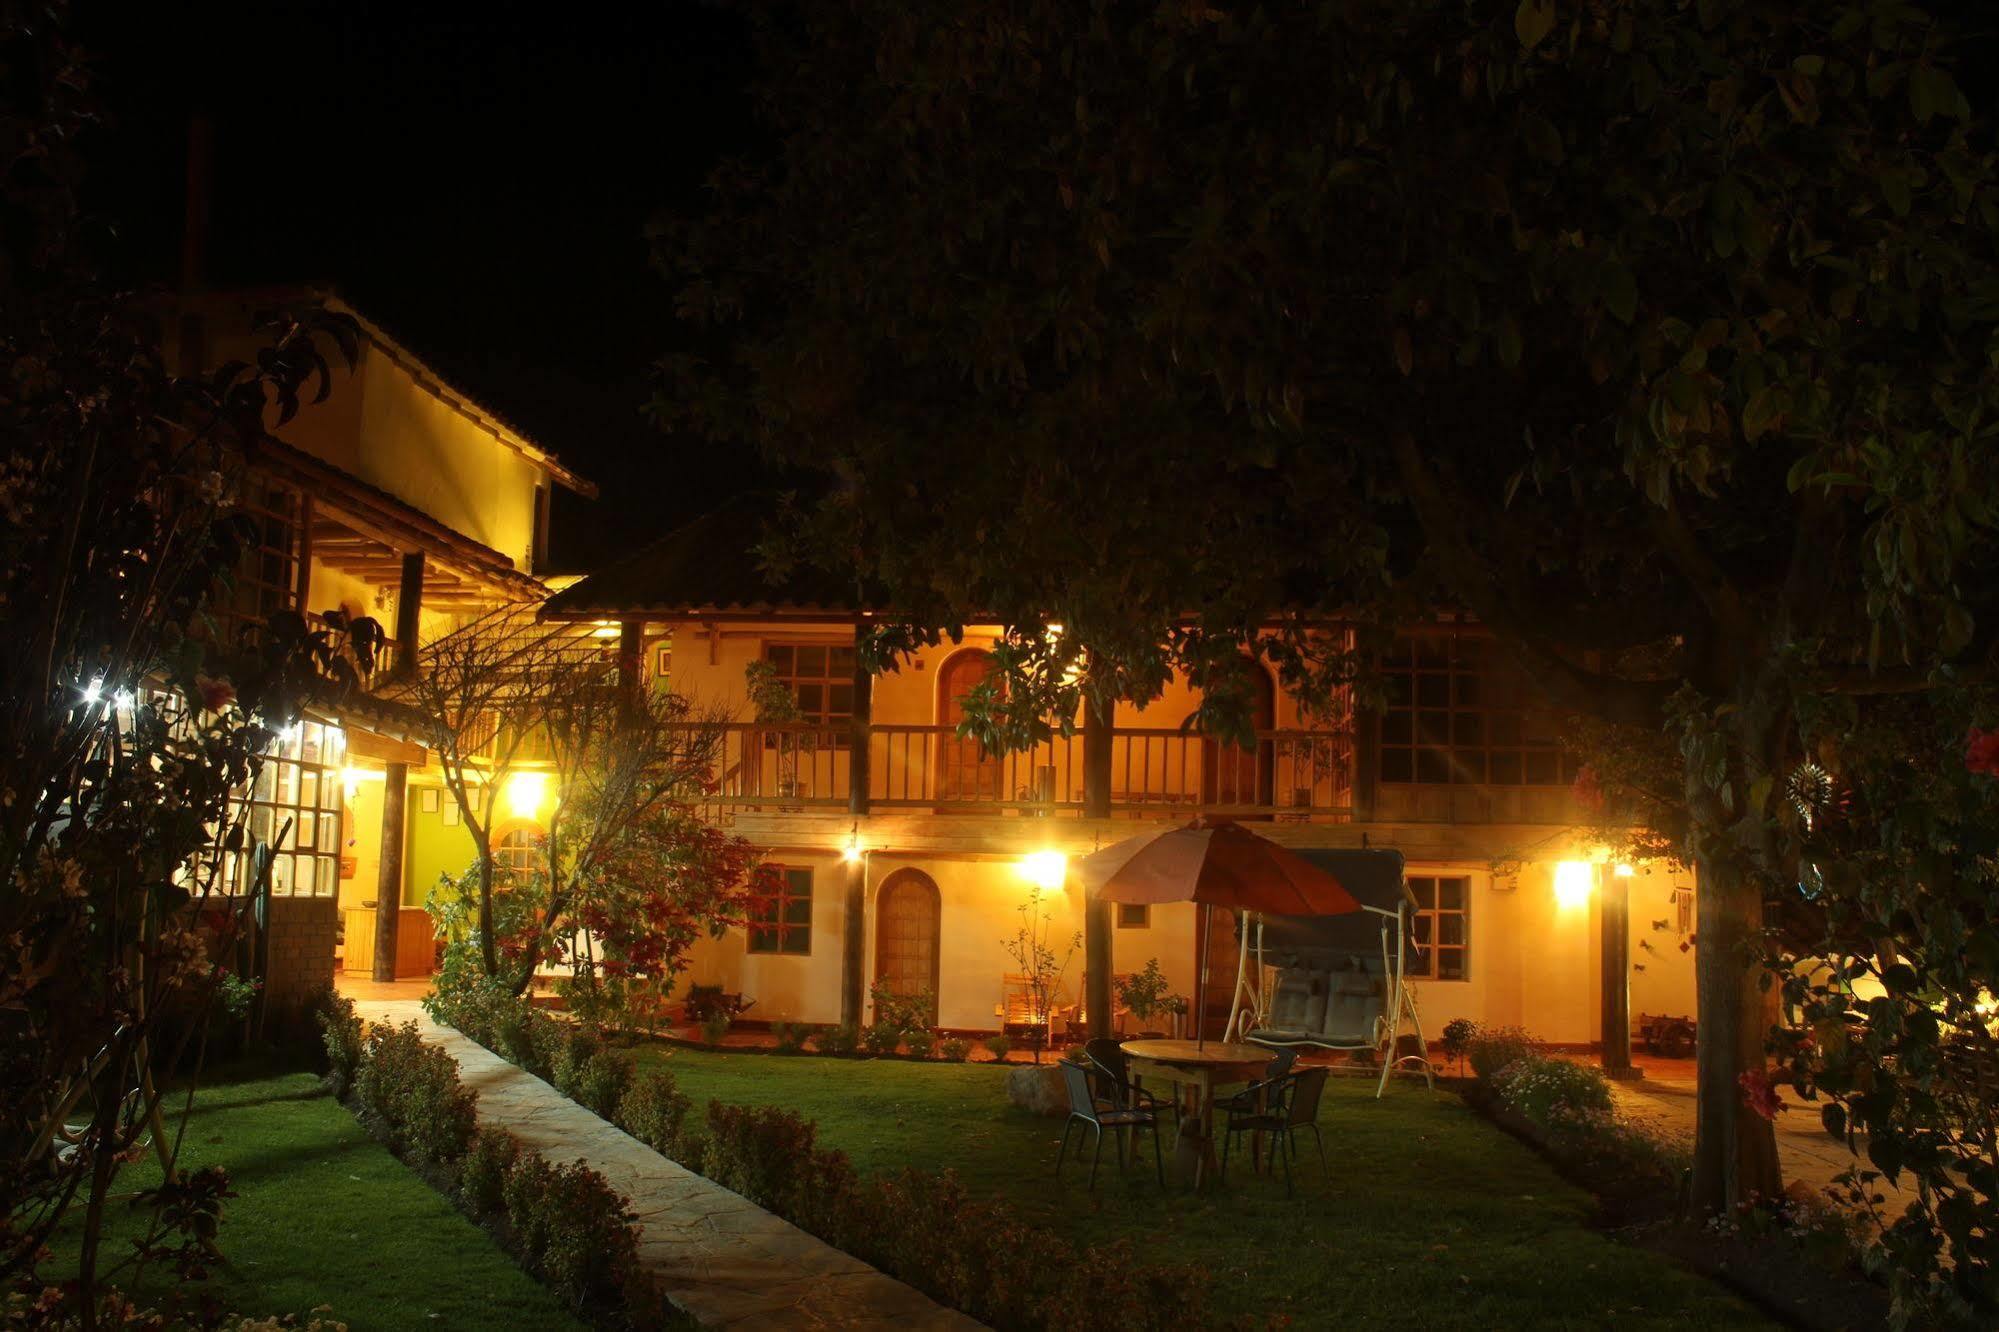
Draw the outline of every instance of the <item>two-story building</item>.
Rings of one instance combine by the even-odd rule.
[[[215,617],[224,634],[289,609],[323,625],[331,615],[378,620],[389,638],[356,692],[321,700],[277,742],[247,795],[250,835],[270,856],[269,973],[273,1003],[286,1004],[331,984],[336,965],[384,979],[430,971],[433,932],[421,906],[441,869],[463,870],[471,842],[444,823],[435,776],[411,711],[384,697],[396,680],[420,667],[422,645],[506,606],[534,606],[549,594],[545,582],[551,490],[560,485],[589,496],[595,489],[521,431],[456,387],[378,324],[328,289],[299,288],[206,295],[181,309],[169,353],[185,372],[255,355],[258,312],[315,302],[354,321],[359,353],[353,366],[331,359],[329,396],[273,428],[245,467],[236,501],[256,519],[257,536]],[[247,856],[231,868],[240,886],[250,878]]]
[[[1234,747],[1187,727],[1199,699],[1181,683],[1144,708],[1120,707],[1104,735],[1086,724],[1027,752],[992,756],[956,733],[964,697],[989,671],[996,626],[971,626],[962,641],[920,651],[891,673],[870,677],[855,649],[875,610],[809,578],[774,587],[757,571],[753,510],[737,504],[687,526],[554,595],[543,618],[623,626],[625,641],[642,643],[654,682],[733,714],[712,802],[718,815],[783,868],[784,897],[748,926],[695,949],[690,978],[744,993],[759,1019],[822,1023],[867,1020],[867,989],[933,993],[939,1026],[966,1032],[997,1029],[1023,902],[1036,881],[1054,889],[1058,954],[1084,927],[1084,906],[1069,863],[1145,828],[1208,814],[1253,820],[1258,832],[1293,846],[1400,848],[1417,904],[1415,986],[1430,1035],[1453,1017],[1526,1028],[1545,1040],[1581,1044],[1601,1039],[1605,900],[1627,901],[1630,1012],[1693,1013],[1691,879],[1661,866],[1613,866],[1582,836],[1571,787],[1577,771],[1530,687],[1473,624],[1441,622],[1403,636],[1382,666],[1391,696],[1386,711],[1310,720],[1261,664],[1248,663],[1259,704],[1254,744]],[[1111,924],[1113,972],[1128,975],[1155,958],[1180,994],[1193,994],[1198,940],[1193,907],[1117,907]],[[789,688],[800,720],[774,724],[750,713],[744,672],[759,661]],[[1210,1032],[1220,1032],[1235,975],[1235,934],[1219,921],[1211,941]],[[1077,947],[1064,980],[1071,1003],[1084,993],[1084,949]]]

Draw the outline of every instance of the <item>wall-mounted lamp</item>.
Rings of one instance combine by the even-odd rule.
[[[1066,881],[1067,871],[1067,855],[1056,851],[1038,851],[1024,856],[1019,864],[1019,871],[1023,878],[1038,888],[1049,891],[1061,888]]]
[[[1558,906],[1566,910],[1587,906],[1594,886],[1594,867],[1586,861],[1563,860],[1554,867],[1554,891]]]
[[[850,835],[841,851],[841,858],[844,863],[855,864],[863,859],[866,849],[860,841],[857,821],[851,830]]]
[[[522,772],[513,774],[507,779],[506,794],[510,813],[516,817],[531,818],[536,814],[543,800],[547,786],[547,775],[539,772]]]
[[[1630,878],[1634,876],[1635,870],[1631,864],[1620,862],[1614,866],[1613,873],[1616,878]]]

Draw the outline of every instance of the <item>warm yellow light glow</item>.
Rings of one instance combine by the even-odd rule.
[[[1041,889],[1052,890],[1061,888],[1066,880],[1067,858],[1063,853],[1054,851],[1041,851],[1028,854],[1022,858],[1019,867],[1022,877]]]
[[[1594,869],[1588,862],[1564,860],[1555,866],[1554,887],[1557,904],[1564,909],[1574,909],[1587,905],[1594,883]]]
[[[546,793],[547,775],[539,772],[523,772],[511,775],[506,784],[506,795],[509,809],[512,815],[523,818],[532,818],[538,810]]]
[[[1631,864],[1619,862],[1614,868],[1613,873],[1617,878],[1632,878],[1636,872]]]
[[[593,632],[593,636],[600,639],[607,639],[619,637],[621,631],[619,625],[610,621],[599,621]]]
[[[341,769],[341,778],[345,794],[349,799],[360,782],[367,781],[385,781],[387,774],[383,771],[377,771],[349,766]]]

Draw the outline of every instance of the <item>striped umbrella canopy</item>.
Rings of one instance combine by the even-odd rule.
[[[1195,1011],[1196,1042],[1203,1042],[1208,939],[1214,907],[1284,916],[1328,916],[1358,912],[1363,908],[1331,872],[1230,820],[1204,818],[1184,827],[1141,833],[1081,859],[1076,870],[1091,898],[1125,904],[1197,903],[1204,908]]]

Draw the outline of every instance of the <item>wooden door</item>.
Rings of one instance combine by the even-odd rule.
[[[1202,803],[1204,807],[1273,806],[1276,802],[1274,787],[1274,743],[1253,741],[1247,746],[1221,743],[1208,737],[1202,743]],[[1245,656],[1239,665],[1251,689],[1253,725],[1257,731],[1268,731],[1275,726],[1275,689],[1268,671]]]
[[[1206,1019],[1202,1029],[1210,1039],[1221,1039],[1228,1020],[1234,997],[1240,950],[1236,934],[1236,916],[1233,911],[1218,907],[1213,910],[1207,957],[1208,968],[1205,995]],[[1198,913],[1195,934],[1195,978],[1198,983],[1201,957],[1199,919],[1209,916],[1208,909],[1197,904],[1192,909]],[[1190,1013],[1195,1000],[1194,994],[1189,994]]]
[[[975,739],[962,739],[951,733],[964,718],[963,700],[993,672],[992,654],[979,649],[967,649],[951,655],[939,672],[939,721],[948,731],[939,738],[939,753],[937,798],[940,803],[992,802],[1004,799],[1002,759],[986,753]]]
[[[901,869],[890,875],[879,891],[877,903],[877,929],[875,979],[892,994],[905,997],[927,992],[931,999],[930,1022],[936,1021],[936,996],[939,977],[940,897],[934,881],[917,869]]]

